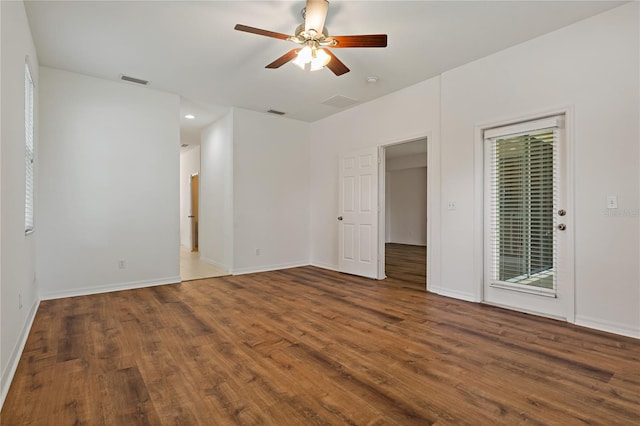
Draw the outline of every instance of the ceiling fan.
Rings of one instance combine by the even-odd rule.
[[[235,30],[246,32],[293,42],[301,46],[291,50],[266,66],[266,68],[275,69],[291,61],[304,70],[309,63],[311,71],[319,70],[327,66],[337,77],[350,71],[328,48],[387,47],[387,34],[329,36],[324,24],[330,3],[326,0],[306,0],[306,8],[301,11],[305,22],[297,27],[293,36],[239,24],[235,25]]]

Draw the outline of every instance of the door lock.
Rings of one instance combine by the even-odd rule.
[[[557,228],[562,231],[564,231],[566,229],[566,225],[562,223],[558,225]]]
[[[561,208],[558,212],[558,215],[561,216],[565,216],[566,214],[566,210],[562,209]]]
[[[342,216],[338,216],[337,220],[338,219],[340,221],[344,220],[343,219],[343,217]]]

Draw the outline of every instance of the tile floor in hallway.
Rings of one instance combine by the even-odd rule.
[[[184,246],[180,246],[180,274],[182,281],[186,281],[224,276],[229,274],[229,272],[216,266],[200,260],[200,252],[193,252],[188,248]]]

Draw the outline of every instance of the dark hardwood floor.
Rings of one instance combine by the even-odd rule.
[[[409,245],[393,243],[385,243],[385,270],[387,278],[393,278],[403,283],[403,285],[407,285],[426,290],[426,246]]]
[[[636,425],[640,423],[640,341],[578,327],[561,322],[434,295],[394,278],[375,281],[310,267],[211,279],[172,285],[42,302],[1,414],[1,425],[120,425],[305,424],[570,425],[579,424]]]

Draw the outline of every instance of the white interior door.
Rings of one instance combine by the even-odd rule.
[[[525,311],[572,321],[574,292],[572,272],[573,268],[572,219],[570,200],[570,184],[567,172],[569,163],[563,115],[487,130],[485,134],[485,269],[483,297],[486,302]]]
[[[339,270],[346,273],[378,279],[378,148],[374,147],[344,154],[340,157],[339,172],[339,211],[338,215],[339,237]]]

